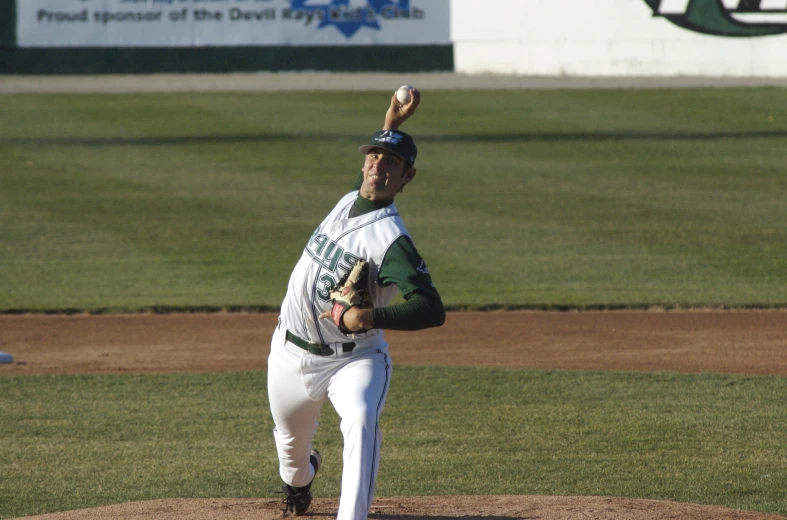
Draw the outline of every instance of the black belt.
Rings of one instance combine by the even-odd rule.
[[[321,356],[329,356],[334,354],[335,352],[333,348],[326,344],[320,344],[310,343],[306,341],[287,330],[286,333],[286,340],[303,349],[313,354]],[[354,342],[348,342],[346,343],[341,343],[342,351],[346,353],[352,352],[356,345]]]

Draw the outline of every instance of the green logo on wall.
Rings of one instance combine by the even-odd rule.
[[[746,37],[763,36],[787,33],[787,0],[644,0],[653,10],[654,16],[663,17],[682,28],[706,34],[733,37]]]

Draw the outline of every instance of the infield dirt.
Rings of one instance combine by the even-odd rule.
[[[696,310],[688,311],[538,312],[449,312],[444,327],[415,332],[385,331],[392,357],[396,364],[487,366],[546,369],[711,372],[787,376],[787,311]],[[271,334],[278,320],[275,314],[218,313],[214,314],[60,315],[0,315],[0,349],[15,356],[12,365],[0,365],[0,375],[136,372],[215,372],[265,369]]]

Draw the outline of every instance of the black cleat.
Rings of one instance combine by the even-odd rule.
[[[283,484],[282,491],[286,496],[282,503],[285,508],[281,511],[285,514],[289,512],[294,514],[294,516],[301,516],[305,514],[310,506],[312,501],[312,495],[310,491],[311,483],[306,486],[298,488]],[[313,449],[310,454],[310,462],[314,469],[316,474],[321,464],[321,456],[318,451]]]
[[[297,489],[285,484],[281,487],[286,496],[282,503],[284,507],[282,511],[285,515],[289,512],[294,514],[296,516],[304,515],[308,509],[312,501],[312,496],[309,490],[298,492],[294,491]]]

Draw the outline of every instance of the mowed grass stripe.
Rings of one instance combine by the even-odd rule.
[[[782,148],[787,119],[781,89],[692,89],[661,91],[525,91],[427,92],[418,115],[406,124],[419,142],[418,178],[396,202],[447,304],[454,307],[713,306],[784,306],[787,302],[787,185]],[[351,185],[362,161],[356,149],[381,122],[386,100],[374,93],[191,93],[115,95],[13,95],[0,117],[0,200],[3,204],[0,273],[8,290],[0,291],[0,310],[117,309],[255,306],[270,308],[280,304],[290,269],[319,220]]]

